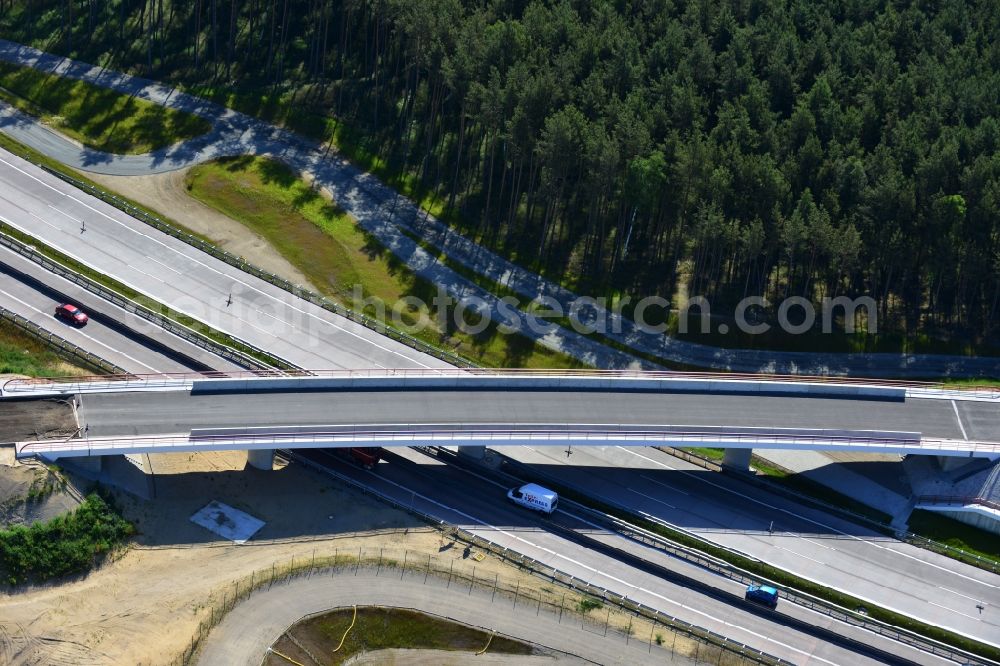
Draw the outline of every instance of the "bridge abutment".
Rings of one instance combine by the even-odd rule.
[[[748,448],[725,448],[724,455],[722,463],[722,467],[729,471],[749,472],[752,453],[752,449]]]
[[[247,461],[249,465],[257,469],[268,471],[273,470],[274,457],[275,449],[257,449],[247,451]]]

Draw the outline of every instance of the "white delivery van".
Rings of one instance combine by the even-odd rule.
[[[557,507],[558,499],[557,493],[536,484],[531,483],[511,489],[506,496],[515,503],[530,509],[536,510],[548,514],[553,513]]]

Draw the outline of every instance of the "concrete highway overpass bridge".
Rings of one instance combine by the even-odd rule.
[[[746,468],[753,448],[835,450],[939,456],[948,465],[973,457],[1000,457],[1000,390],[823,378],[614,371],[550,371],[406,369],[276,374],[157,375],[51,380],[10,380],[1,386],[5,400],[72,396],[79,432],[70,438],[17,442],[17,456],[50,458],[162,452],[246,449],[251,465],[269,469],[275,448],[378,446],[429,444],[456,445],[472,455],[481,455],[489,445],[628,445],[712,446],[725,448],[727,465]]]

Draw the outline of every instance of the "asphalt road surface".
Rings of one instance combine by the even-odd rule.
[[[929,437],[962,439],[962,430],[951,400],[909,399],[905,402],[781,396],[537,391],[453,391],[411,390],[407,391],[344,391],[267,393],[193,394],[183,392],[90,394],[84,397],[92,436],[179,434],[202,428],[327,425],[331,424],[544,423],[782,427],[918,431]],[[988,402],[955,402],[969,438],[1000,441],[1000,409]]]
[[[12,225],[43,240],[61,252],[110,276],[161,303],[306,369],[393,367],[397,368],[448,367],[445,363],[294,296],[152,228],[5,151],[0,151],[0,217]]]
[[[795,502],[729,476],[708,471],[653,448],[615,447],[574,447],[570,456],[558,447],[504,447],[497,450],[591,496],[617,504],[696,533],[709,540],[750,555],[791,572],[879,605],[987,642],[1000,643],[1000,577],[927,550],[895,540],[861,526]]]
[[[333,608],[370,605],[411,608],[522,639],[585,658],[590,663],[627,665],[645,663],[694,664],[687,659],[670,656],[668,637],[663,648],[643,641],[646,637],[633,637],[628,643],[618,634],[603,635],[603,628],[583,627],[578,616],[565,615],[562,619],[544,610],[540,612],[526,598],[515,608],[511,599],[504,597],[493,598],[490,591],[470,591],[467,584],[449,583],[444,579],[417,572],[401,577],[397,569],[377,568],[295,579],[256,593],[235,607],[205,639],[197,660],[203,666],[223,664],[259,664],[268,647],[291,625],[304,616]],[[518,663],[517,657],[508,663]]]
[[[132,373],[186,372],[210,369],[225,370],[240,370],[239,366],[158,327],[146,320],[122,309],[67,280],[51,273],[32,261],[0,245],[0,306],[24,317],[43,328]],[[90,320],[86,326],[77,328],[54,317],[54,308],[65,301],[76,304],[89,314]]]

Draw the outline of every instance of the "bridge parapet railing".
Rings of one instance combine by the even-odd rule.
[[[900,432],[900,437],[844,435],[819,432],[811,435],[805,432],[741,432],[733,429],[681,428],[672,425],[638,427],[632,424],[596,427],[567,423],[500,427],[481,424],[456,424],[447,428],[426,424],[356,425],[324,426],[320,429],[259,432],[232,430],[228,432],[154,436],[88,438],[56,441],[25,442],[18,445],[18,457],[40,454],[63,455],[109,455],[126,452],[160,452],[184,450],[205,450],[332,447],[357,445],[410,446],[430,443],[457,445],[512,445],[524,442],[590,445],[624,444],[629,445],[656,445],[669,442],[685,445],[705,444],[735,448],[815,446],[827,448],[878,451],[889,450],[948,455],[973,453],[982,456],[1000,454],[1000,444],[983,444],[955,440],[955,451],[940,449],[924,450],[922,441]]]
[[[978,387],[958,388],[940,383],[895,381],[857,378],[820,376],[626,370],[561,369],[552,370],[483,368],[411,368],[391,369],[374,368],[370,369],[332,369],[304,370],[288,369],[278,373],[256,370],[226,372],[223,378],[252,380],[281,377],[285,379],[301,377],[324,378],[396,378],[400,379],[489,377],[494,378],[591,380],[636,380],[682,382],[693,382],[692,386],[703,386],[709,391],[715,382],[728,382],[735,385],[744,384],[802,385],[870,388],[901,389],[908,392],[917,391],[930,396],[934,390],[947,397],[989,399],[1000,400],[1000,387]],[[84,383],[88,378],[75,377],[71,378],[30,378],[10,380],[4,388],[9,391],[26,390],[35,385],[67,382]],[[181,373],[173,376],[185,376],[193,381],[211,379],[200,373]],[[97,382],[108,381],[106,376],[92,378]]]
[[[1000,511],[1000,502],[990,499],[977,496],[943,495],[920,495],[915,498],[917,508],[925,508],[928,506],[964,506],[977,505],[993,510]]]

